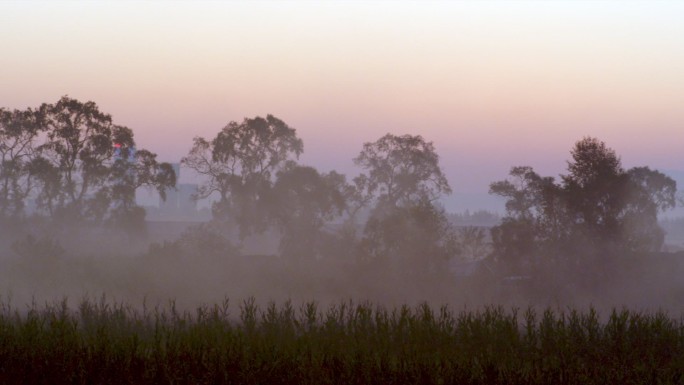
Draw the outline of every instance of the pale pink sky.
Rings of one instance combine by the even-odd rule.
[[[351,161],[363,144],[389,132],[419,134],[435,143],[455,192],[487,192],[489,182],[503,178],[512,165],[532,165],[542,173],[556,175],[563,170],[572,143],[585,135],[598,136],[621,155],[626,166],[647,165],[661,169],[684,169],[684,2],[649,1],[419,2],[128,2],[0,2],[0,107],[21,108],[55,101],[64,94],[83,100],[93,100],[118,123],[133,128],[139,145],[158,153],[163,160],[176,161],[187,152],[195,135],[211,137],[229,121],[272,113],[297,129],[305,144],[303,162],[355,174]]]

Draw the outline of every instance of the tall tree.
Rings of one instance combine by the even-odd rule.
[[[47,133],[47,142],[39,148],[41,155],[59,172],[59,188],[52,195],[51,191],[43,191],[43,201],[52,214],[62,217],[76,218],[91,216],[91,219],[102,219],[100,215],[102,211],[98,209],[106,192],[105,187],[109,178],[109,173],[115,157],[115,144],[126,150],[134,148],[133,133],[129,128],[113,124],[111,116],[100,111],[97,105],[91,101],[84,103],[66,96],[54,104],[44,104],[39,108],[40,122]]]
[[[262,229],[265,223],[266,213],[259,201],[272,186],[272,180],[275,173],[282,169],[288,160],[296,160],[303,151],[303,142],[297,137],[295,129],[290,127],[281,120],[268,114],[266,118],[258,117],[251,119],[245,118],[241,123],[231,122],[219,132],[213,140],[209,141],[200,137],[195,138],[192,149],[181,163],[206,178],[197,191],[197,198],[205,198],[215,193],[219,195],[219,200],[213,205],[213,213],[215,218],[231,217],[237,221],[244,234],[255,228]]]
[[[174,188],[176,184],[176,175],[170,163],[159,163],[156,159],[157,155],[147,150],[140,150],[128,155],[126,150],[118,156],[111,168],[110,177],[111,208],[110,219],[115,225],[134,233],[143,230],[145,213],[143,208],[138,206],[135,199],[136,191],[140,188],[156,189],[162,200],[166,200],[166,190]]]
[[[35,155],[27,167],[37,186],[35,198],[39,208],[55,218],[61,220],[100,222],[119,212],[123,205],[131,211],[135,206],[135,188],[143,186],[151,186],[162,192],[175,186],[175,175],[170,165],[157,162],[155,155],[144,149],[136,152],[132,129],[114,124],[110,115],[102,112],[93,101],[83,102],[64,96],[57,103],[41,105],[39,109],[32,112],[37,130],[45,133],[44,141],[34,147]],[[137,208],[138,213],[144,217],[144,212]]]
[[[367,174],[362,174],[355,187],[366,189],[365,193],[357,195],[365,202],[371,197],[375,199],[376,204],[366,225],[361,243],[366,256],[379,261],[385,260],[392,265],[402,267],[404,273],[429,270],[456,253],[454,246],[454,231],[450,226],[442,209],[435,205],[435,201],[443,194],[451,194],[451,188],[439,165],[439,158],[432,143],[426,141],[420,136],[387,134],[375,142],[364,144],[362,151],[353,161],[366,170]]]
[[[442,195],[451,193],[451,188],[439,165],[439,158],[431,141],[427,142],[420,136],[405,135],[401,136],[387,134],[375,142],[364,144],[362,151],[353,161],[368,172],[368,181],[367,188],[375,193],[379,201],[392,207],[418,202],[423,200],[434,201]]]
[[[323,225],[343,213],[346,203],[343,192],[339,190],[341,175],[335,172],[322,174],[312,167],[300,166],[291,164],[279,173],[272,192],[272,216],[279,226],[282,236],[280,247],[281,255],[292,260],[311,260],[320,255]]]
[[[443,271],[445,262],[459,253],[457,234],[449,223],[443,210],[426,199],[404,206],[400,206],[381,215],[372,216],[368,221],[361,244],[362,256],[372,261],[384,263],[387,267],[398,269],[398,273],[403,276],[412,277]]]
[[[632,252],[657,251],[662,247],[663,233],[657,223],[657,213],[675,206],[676,183],[670,177],[642,166],[625,171],[617,154],[596,138],[584,138],[575,144],[571,152],[572,160],[568,162],[568,173],[561,176],[561,182],[557,183],[550,177],[540,177],[529,167],[514,167],[511,171],[512,180],[492,183],[490,193],[507,198],[507,215],[499,226],[493,228],[492,233],[495,255],[505,260],[518,262],[511,263],[517,268],[543,258],[574,264],[581,264],[587,269],[589,263],[597,264],[597,260]]]
[[[659,250],[664,242],[665,233],[658,223],[658,213],[673,208],[676,204],[676,182],[668,176],[647,167],[636,167],[628,170],[629,185],[626,204],[621,215],[623,226],[624,241],[629,249],[637,251],[650,251]]]
[[[0,219],[21,217],[24,213],[25,201],[31,192],[33,185],[32,175],[30,165],[36,156],[36,148],[40,132],[40,128],[36,121],[36,115],[31,109],[12,111],[0,108]]]
[[[576,143],[571,152],[572,160],[568,162],[568,174],[562,176],[563,186],[569,211],[574,214],[573,220],[578,229],[589,239],[593,239],[598,242],[615,241],[621,236],[620,219],[621,212],[627,203],[629,184],[629,176],[623,169],[619,158],[614,151],[596,138],[586,137]]]
[[[492,231],[492,239],[496,250],[505,250],[504,254],[512,261],[510,266],[518,266],[530,262],[524,260],[543,250],[547,251],[549,244],[556,244],[565,238],[567,231],[568,220],[563,193],[552,177],[541,177],[531,167],[519,166],[511,169],[509,174],[511,178],[507,180],[491,183],[489,193],[507,198],[506,205],[506,214],[500,225],[494,227]]]

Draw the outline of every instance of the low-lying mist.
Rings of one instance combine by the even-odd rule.
[[[439,269],[420,271],[392,261],[367,261],[357,258],[322,258],[306,261],[285,259],[276,255],[246,255],[208,224],[190,226],[177,240],[149,244],[149,240],[115,232],[107,233],[82,228],[60,229],[61,236],[28,235],[3,245],[0,262],[0,293],[17,308],[30,303],[53,303],[66,299],[70,305],[77,305],[83,298],[99,299],[103,296],[109,301],[126,303],[136,308],[146,305],[166,305],[173,300],[179,309],[191,310],[200,305],[219,303],[227,298],[235,305],[252,296],[259,303],[291,301],[296,304],[313,301],[324,307],[344,300],[365,301],[390,308],[405,304],[413,306],[425,302],[435,307],[446,304],[456,309],[474,309],[494,304],[512,307],[596,308],[602,310],[625,307],[644,310],[662,309],[678,313],[684,298],[684,284],[681,253],[662,253],[621,259],[601,281],[585,284],[584,277],[593,273],[549,268],[532,276],[503,276],[494,271],[497,265],[484,262],[444,263]],[[277,239],[259,238],[259,242],[277,243]]]

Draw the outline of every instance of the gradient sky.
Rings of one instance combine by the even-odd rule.
[[[457,197],[487,191],[490,182],[504,178],[512,165],[531,165],[545,176],[563,172],[572,144],[588,134],[600,138],[621,155],[625,166],[647,165],[664,170],[684,170],[684,2],[649,1],[417,2],[303,2],[77,2],[1,1],[0,6],[0,106],[17,109],[56,101],[63,95],[94,101],[117,122],[133,128],[139,146],[158,153],[162,160],[176,161],[188,152],[193,136],[213,137],[228,121],[272,113],[297,129],[306,146],[302,162],[351,174],[358,172],[351,161],[364,144],[389,132],[418,134],[435,143],[455,194],[449,206],[463,209]]]

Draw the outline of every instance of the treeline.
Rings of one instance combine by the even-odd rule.
[[[27,205],[31,204],[31,211],[34,217],[47,217],[61,224],[87,223],[91,224],[114,223],[123,228],[140,228],[144,222],[144,210],[135,204],[135,190],[144,186],[156,188],[163,197],[166,190],[175,186],[175,174],[169,164],[157,162],[155,153],[142,149],[136,149],[133,132],[130,128],[114,124],[110,115],[101,112],[94,102],[83,103],[65,96],[57,102],[23,110],[0,109],[0,220],[5,228],[20,226],[27,216]]]
[[[574,144],[567,171],[557,182],[553,177],[542,177],[529,167],[515,167],[511,169],[509,180],[492,183],[489,192],[506,198],[506,214],[501,224],[492,229],[493,258],[508,271],[520,274],[553,276],[552,280],[594,287],[615,277],[620,272],[619,265],[630,257],[660,251],[664,241],[664,233],[657,220],[658,213],[674,207],[676,203],[676,182],[664,174],[646,167],[636,167],[626,170],[622,167],[620,159],[614,151],[595,138],[585,138]]]
[[[363,171],[353,179],[334,171],[324,172],[297,162],[305,148],[295,129],[271,115],[229,123],[212,138],[195,138],[182,164],[203,177],[195,198],[214,197],[211,222],[192,229],[172,244],[157,245],[151,252],[225,255],[239,255],[239,247],[226,234],[235,231],[243,238],[268,232],[278,233],[280,258],[298,265],[331,259],[393,271],[404,277],[429,277],[443,274],[450,259],[484,260],[487,272],[498,276],[541,277],[557,282],[566,280],[590,286],[608,278],[621,258],[661,250],[664,233],[657,223],[657,213],[675,206],[676,184],[672,179],[645,166],[624,170],[616,153],[596,138],[584,138],[574,145],[566,174],[557,179],[539,176],[531,167],[513,167],[508,180],[492,183],[490,193],[506,198],[506,214],[488,235],[484,228],[456,228],[438,203],[441,196],[452,193],[433,144],[420,136],[388,134],[364,145],[353,161]],[[137,234],[144,225],[144,210],[135,204],[135,189],[146,186],[158,190],[163,199],[166,190],[174,188],[176,178],[170,165],[158,162],[154,153],[135,147],[132,129],[114,124],[110,115],[102,113],[93,102],[83,103],[65,96],[56,103],[22,111],[0,109],[0,220],[7,226],[38,220],[89,226],[113,225]]]

